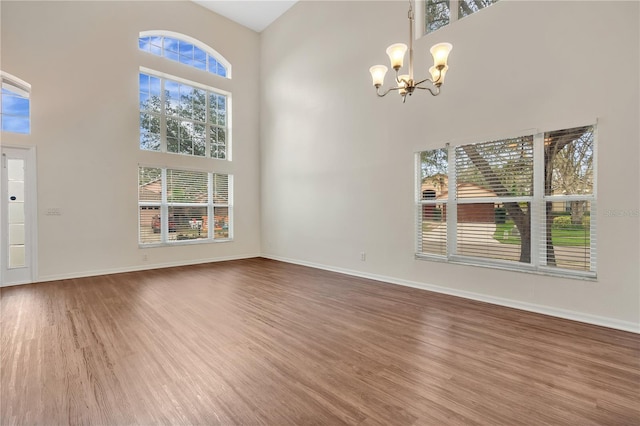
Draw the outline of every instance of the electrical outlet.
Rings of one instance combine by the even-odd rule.
[[[360,260],[362,261],[366,261],[366,252],[361,252],[360,255]]]
[[[148,261],[148,256],[147,254],[143,254],[142,257],[142,261],[146,261],[144,262]]]

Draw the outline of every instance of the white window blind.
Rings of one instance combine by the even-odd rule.
[[[585,126],[519,137],[462,145],[417,153],[417,255],[527,270],[593,277],[596,271],[595,242],[595,196],[594,126]]]
[[[447,235],[446,212],[448,197],[448,149],[438,149],[420,153],[418,169],[421,177],[418,181],[418,218],[418,251],[435,255],[445,256],[447,252]]]
[[[176,240],[191,240],[208,238],[208,189],[208,173],[190,171],[174,170],[166,170],[168,219],[176,235]]]
[[[529,218],[530,206],[533,193],[533,136],[464,145],[455,148],[457,211],[457,254],[478,257],[505,260],[513,260],[526,263],[530,263],[531,225]]]
[[[456,158],[457,194],[458,198],[501,197],[512,197],[533,196],[533,136],[525,137],[464,145],[456,147]]]
[[[214,223],[213,221],[214,238],[219,239],[226,239],[231,238],[230,233],[230,213],[231,209],[230,202],[231,193],[230,190],[231,186],[230,181],[231,177],[229,175],[221,174],[213,174],[212,186],[213,190],[212,196],[213,208],[213,213]]]
[[[140,167],[138,176],[139,178],[138,188],[139,198],[139,243],[161,243],[161,209],[163,198],[163,188],[162,169],[158,168]]]
[[[158,244],[185,241],[231,239],[231,218],[231,179],[230,175],[172,169],[139,167],[139,232],[141,244]]]
[[[545,178],[544,193],[544,208],[540,210],[541,233],[540,264],[547,267],[587,271],[595,271],[596,258],[595,235],[596,218],[595,207],[594,132],[594,126],[586,126],[544,133]]]

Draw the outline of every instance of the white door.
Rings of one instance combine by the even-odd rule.
[[[0,249],[0,286],[29,283],[34,281],[36,265],[35,252],[35,232],[36,228],[35,217],[35,150],[31,149],[3,147],[1,151],[2,155],[2,163],[0,187],[0,232],[2,243]]]

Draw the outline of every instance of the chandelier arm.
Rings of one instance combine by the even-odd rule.
[[[434,92],[431,88],[427,87],[422,87],[416,86],[415,88],[429,91],[430,92],[432,96],[436,96],[440,94],[440,88],[438,87],[436,87],[436,91]]]
[[[442,70],[441,68],[437,68],[438,72],[438,78],[436,79],[426,78],[414,84],[416,85],[416,86],[422,83],[429,81],[432,85],[437,86],[440,84],[443,84],[441,83],[442,77]]]
[[[403,87],[397,86],[399,87],[393,87],[388,89],[382,93],[380,93],[380,89],[379,87],[377,88],[376,89],[377,96],[382,97],[386,96],[388,93],[394,90],[399,90],[405,87]]]
[[[422,80],[415,83],[415,85],[416,87],[421,84],[427,82],[427,81],[434,85],[435,85],[435,82],[429,78],[426,78]],[[421,86],[420,88],[422,88]]]

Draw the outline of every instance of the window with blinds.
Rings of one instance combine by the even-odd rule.
[[[595,271],[596,256],[595,245],[595,193],[594,181],[595,177],[594,166],[594,125],[544,133],[544,163],[545,167],[544,186],[544,206],[540,212],[540,220],[543,231],[540,246],[540,264],[553,269],[569,269],[585,271]]]
[[[514,260],[526,263],[530,262],[530,234],[529,208],[533,193],[533,136],[464,145],[455,148],[457,216],[457,254],[504,260]],[[504,223],[497,224],[496,214],[504,215]]]
[[[585,126],[506,139],[455,146],[417,153],[417,257],[442,257],[451,261],[461,261],[527,270],[594,277],[596,272],[595,239],[595,195],[594,142],[595,126]]]
[[[418,160],[420,177],[418,181],[418,189],[419,193],[418,202],[418,251],[434,255],[445,256],[447,245],[447,235],[446,212],[448,196],[448,154],[447,149],[438,149],[420,153]]]
[[[166,244],[166,243],[231,239],[231,175],[151,167],[139,167],[139,244]]]

